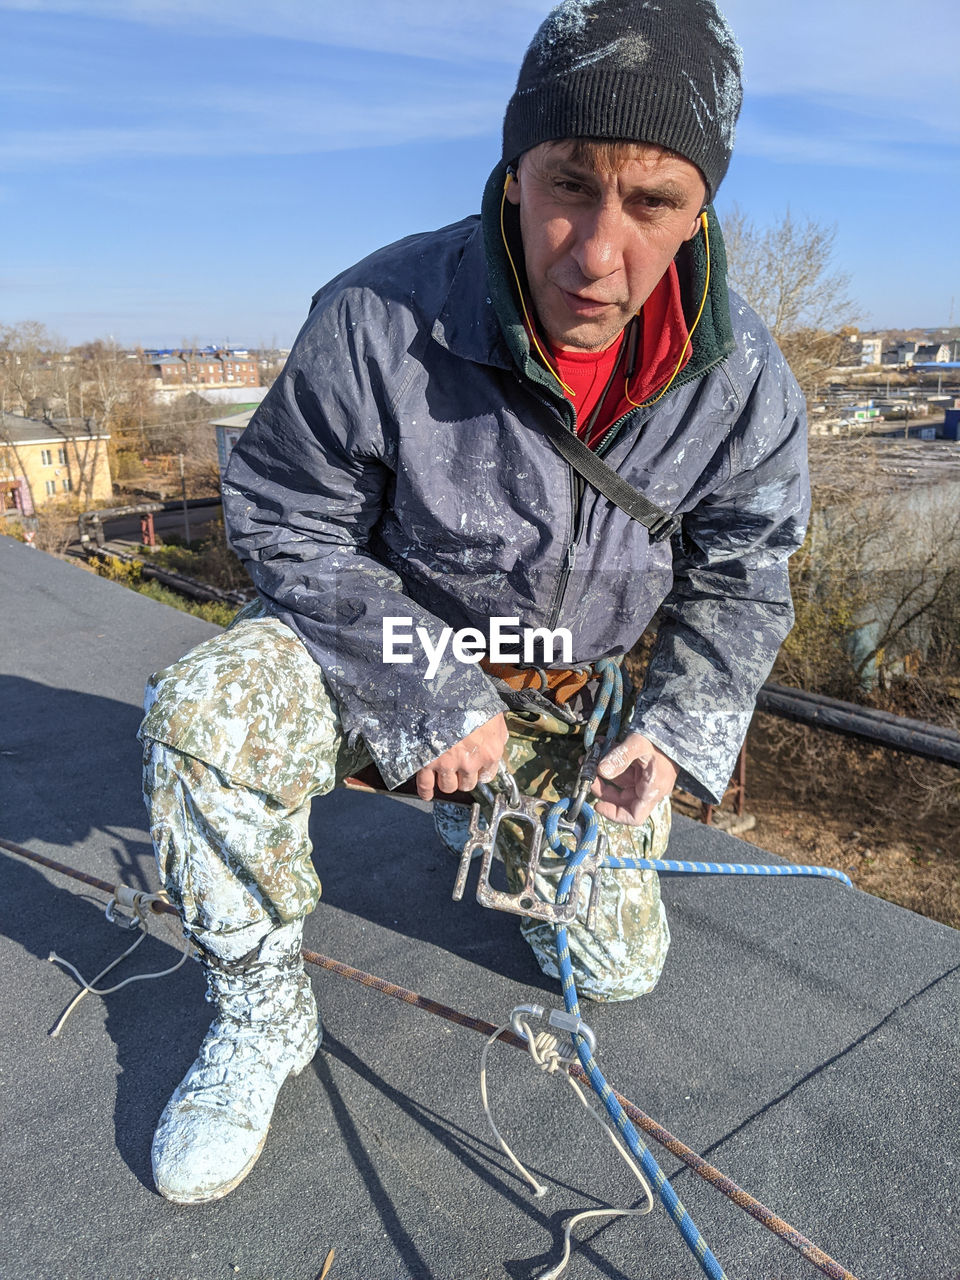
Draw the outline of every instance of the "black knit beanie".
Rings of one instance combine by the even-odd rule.
[[[729,164],[742,97],[741,52],[725,19],[711,0],[564,0],[546,17],[526,52],[515,92],[508,105],[503,126],[503,162],[512,163],[525,151],[543,142],[567,138],[590,138],[653,143],[676,152],[697,166],[706,180],[708,201],[712,200]]]

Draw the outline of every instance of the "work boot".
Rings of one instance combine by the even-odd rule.
[[[317,1006],[301,957],[302,920],[268,933],[253,960],[224,965],[208,954],[202,957],[208,982],[206,999],[217,1007],[217,1014],[194,1062],[162,1113],[153,1142],[152,1158],[155,1183],[163,1197],[180,1204],[199,1203],[224,1197],[245,1178],[257,1160],[265,1142],[278,1092],[289,1074],[299,1074],[313,1058],[320,1040]]]

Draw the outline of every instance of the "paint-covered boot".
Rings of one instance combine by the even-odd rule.
[[[207,1000],[219,1010],[197,1057],[162,1114],[153,1142],[152,1157],[155,1183],[163,1197],[180,1204],[200,1203],[224,1197],[248,1175],[263,1148],[279,1090],[288,1076],[299,1073],[313,1058],[321,1038],[316,1003],[301,957],[302,921],[273,930],[264,940],[255,959],[237,964],[221,964],[208,956],[203,959],[208,985]]]

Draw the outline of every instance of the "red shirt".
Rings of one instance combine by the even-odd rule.
[[[592,352],[558,350],[549,344],[550,354],[560,378],[572,391],[565,393],[576,410],[578,434],[584,439],[591,415],[602,396],[602,403],[586,442],[593,448],[609,427],[636,405],[642,404],[663,388],[674,374],[679,362],[681,370],[692,358],[676,267],[672,262],[633,323],[641,328],[636,340],[635,369],[629,381],[629,400],[626,393],[627,363],[633,343],[629,326],[604,351]]]

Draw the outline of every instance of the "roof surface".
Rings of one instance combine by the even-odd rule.
[[[254,414],[258,406],[254,405],[232,415],[225,417],[211,420],[211,425],[237,429],[243,429],[248,425]]]
[[[110,439],[109,433],[97,433],[69,431],[57,424],[30,419],[2,411],[0,415],[0,444],[33,444],[71,440]]]
[[[523,1055],[499,1046],[491,1055],[491,1091],[500,1128],[551,1189],[540,1201],[519,1180],[486,1128],[478,1095],[480,1037],[322,971],[313,976],[325,1023],[325,1047],[309,1070],[284,1086],[265,1153],[248,1179],[225,1200],[205,1207],[172,1207],[153,1191],[149,1163],[150,1134],[167,1097],[190,1062],[210,1018],[198,965],[81,1004],[57,1041],[46,1034],[77,988],[73,977],[46,959],[53,949],[91,977],[127,945],[127,937],[104,921],[102,895],[1,852],[0,937],[3,1096],[0,1267],[4,1280],[315,1280],[331,1247],[337,1250],[328,1280],[469,1280],[536,1277],[559,1258],[563,1221],[578,1209],[631,1202],[637,1188],[597,1128],[556,1081],[540,1075]],[[655,993],[633,1004],[584,1009],[598,1036],[601,1062],[611,1084],[864,1280],[954,1280],[960,1270],[958,1021],[960,933],[835,882],[696,878],[664,881],[674,944]],[[144,677],[215,631],[206,624],[0,536],[0,836],[109,880],[150,888],[156,883],[141,801],[136,733]],[[511,917],[449,900],[455,868],[420,806],[338,792],[315,803],[311,828],[326,893],[307,926],[306,945],[496,1023],[518,1002],[561,1003],[554,984],[541,977]],[[655,1145],[653,1149],[731,1280],[792,1280],[821,1273]],[[663,1209],[647,1217],[579,1226],[569,1280],[686,1280],[701,1273]],[[735,860],[744,846],[716,831],[678,818],[671,855]],[[174,946],[150,939],[116,976],[171,965]]]

